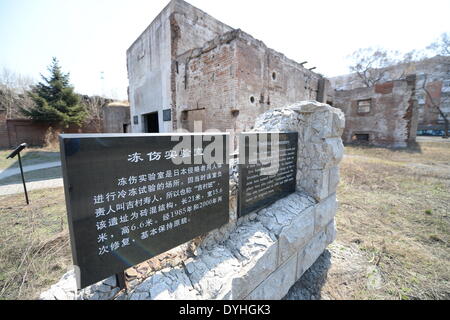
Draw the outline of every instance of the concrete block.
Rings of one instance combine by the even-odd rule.
[[[286,261],[290,257],[298,251],[298,249],[303,247],[312,237],[314,233],[314,224],[315,206],[311,206],[295,218],[292,221],[289,225],[283,228],[280,234],[279,239],[279,255],[278,264],[280,265]]]
[[[336,227],[336,223],[334,218],[325,228],[326,240],[327,245],[331,244],[336,238],[336,234],[337,232]]]
[[[336,138],[327,138],[325,141],[326,147],[325,145],[325,150],[327,154],[328,159],[327,160],[327,167],[335,166],[339,164],[343,157],[344,153],[344,147],[342,141],[342,139],[338,137],[334,137]]]
[[[318,201],[324,199],[329,196],[328,190],[329,192],[329,170],[323,169],[317,170],[311,170],[305,173],[300,172],[297,176],[298,185],[298,189],[303,190],[312,196]]]
[[[229,249],[221,245],[217,245],[216,248],[208,252],[205,252],[195,260],[189,263],[192,266],[186,267],[189,270],[193,272],[188,274],[189,279],[193,286],[199,293],[201,299],[222,299],[231,294],[232,280],[241,268],[241,264],[233,255]]]
[[[284,264],[277,269],[262,283],[246,297],[246,300],[275,300],[283,298],[287,293],[296,280],[297,254],[295,254],[287,260]]]
[[[278,242],[274,242],[274,243],[258,256],[257,256],[247,265],[241,269],[236,277],[232,281],[232,299],[243,299],[269,276],[270,273],[277,268]]]
[[[309,269],[312,265],[322,253],[325,249],[327,245],[327,239],[326,235],[324,231],[322,231],[314,236],[314,237],[308,245],[298,252],[298,259],[296,279],[297,280],[302,276],[305,271]]]
[[[266,228],[259,222],[250,221],[240,226],[232,235],[226,244],[237,258],[242,265],[240,270],[232,280],[232,293],[231,297],[234,299],[242,299],[258,286],[261,282],[265,280],[270,273],[277,268],[278,247],[278,243]]]
[[[323,200],[316,206],[315,215],[315,225],[314,229],[315,233],[317,233],[325,228],[334,217],[336,213],[337,204],[336,201],[336,194],[332,194],[327,198]]]
[[[345,118],[344,114],[341,110],[337,109],[333,109],[333,119],[332,123],[331,136],[334,137],[341,137],[343,133],[345,126]]]
[[[336,192],[340,179],[340,173],[339,168],[340,167],[337,166],[329,168],[329,173],[328,194],[332,194]]]

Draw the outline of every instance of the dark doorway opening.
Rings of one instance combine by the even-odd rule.
[[[159,127],[158,112],[153,112],[155,113],[151,113],[143,115],[144,119],[145,127],[145,132],[150,133],[159,133]]]
[[[356,134],[355,133],[353,141],[354,140],[356,142],[364,143],[365,142],[369,142],[369,134]]]

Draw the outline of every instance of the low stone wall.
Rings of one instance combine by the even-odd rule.
[[[299,131],[299,144],[297,182],[297,191],[267,207],[237,219],[236,204],[237,185],[236,166],[231,166],[230,222],[221,228],[213,231],[203,237],[192,256],[182,261],[179,265],[157,271],[140,283],[135,284],[126,292],[119,292],[114,276],[77,292],[73,270],[68,273],[56,284],[40,295],[42,299],[280,299],[285,296],[289,289],[314,262],[335,238],[336,233],[334,217],[337,209],[336,189],[339,178],[339,170],[338,165],[343,155],[343,146],[340,137],[345,124],[342,112],[327,105],[314,102],[303,102],[292,106],[271,110],[257,118],[254,131]],[[174,250],[182,250],[188,245],[183,245]]]

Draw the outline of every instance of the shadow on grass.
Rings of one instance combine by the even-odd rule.
[[[419,143],[415,142],[410,142],[407,147],[399,147],[379,146],[369,145],[365,143],[348,143],[343,145],[345,146],[349,146],[363,150],[368,150],[383,149],[389,151],[401,153],[405,153],[414,154],[422,153],[422,149]]]

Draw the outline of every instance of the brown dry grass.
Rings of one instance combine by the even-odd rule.
[[[345,244],[357,244],[371,264],[379,270],[381,275],[381,287],[375,290],[364,289],[348,298],[373,299],[450,299],[450,293],[450,182],[449,175],[450,143],[421,143],[421,152],[409,150],[392,150],[380,148],[346,147],[346,153],[350,155],[345,158],[341,165],[341,181],[338,191],[340,207],[337,217],[338,241]],[[431,170],[430,163],[442,170]],[[424,167],[419,164],[429,165]]]
[[[66,272],[71,263],[71,258],[63,190],[63,188],[34,191],[30,191],[30,205],[26,206],[23,194],[4,196],[0,197],[1,206],[0,211],[0,227],[2,238],[0,244],[0,299],[33,299],[38,298],[40,292],[54,283]]]

